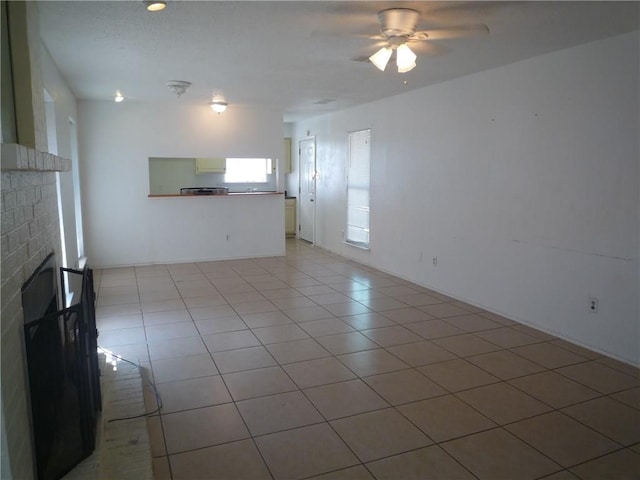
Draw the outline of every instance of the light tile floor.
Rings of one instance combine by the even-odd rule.
[[[96,271],[99,344],[146,367],[155,380],[163,405],[160,413],[148,418],[156,479],[379,479],[607,479],[640,478],[640,375],[637,369],[499,316],[295,240],[288,240],[286,257],[118,268]],[[156,407],[151,388],[145,390],[149,411]]]

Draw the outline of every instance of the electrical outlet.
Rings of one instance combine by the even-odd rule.
[[[437,266],[438,261],[438,257],[436,256],[432,258],[432,264],[435,266]]]
[[[227,234],[226,237],[226,241],[229,241],[230,239],[230,234]]]
[[[588,300],[588,306],[589,312],[593,313],[597,313],[598,311],[598,299],[591,296]]]

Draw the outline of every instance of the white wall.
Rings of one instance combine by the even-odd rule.
[[[57,140],[57,155],[71,160],[72,155],[71,134],[69,120],[77,120],[76,100],[44,46],[42,46],[40,55],[43,86],[53,99],[55,114],[55,129]],[[62,217],[64,241],[66,246],[67,266],[71,268],[78,268],[78,235],[76,217],[75,187],[73,180],[73,171],[60,172],[60,190],[62,209]]]
[[[284,251],[284,204],[282,196],[246,198],[149,198],[148,157],[262,157],[283,158],[283,133],[282,112],[265,108],[232,106],[222,115],[215,115],[205,103],[201,106],[181,104],[176,98],[164,104],[97,102],[79,102],[80,154],[86,167],[82,173],[85,242],[88,255],[96,266],[109,266],[232,258],[263,255],[282,255]]]
[[[317,192],[317,243],[323,247],[637,365],[640,361],[638,253],[639,239],[639,34],[635,32],[486,71],[344,111],[296,123],[294,130],[294,145],[309,132],[316,136],[319,177]],[[345,162],[347,155],[347,132],[372,127],[371,252],[364,252],[341,243],[345,221]],[[599,313],[588,313],[588,297],[599,299]],[[437,266],[432,265],[431,258],[438,256]]]

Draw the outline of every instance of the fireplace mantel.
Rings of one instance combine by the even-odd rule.
[[[71,170],[71,160],[48,153],[39,151],[22,145],[10,143],[0,144],[1,151],[0,159],[0,170],[5,171],[30,171],[34,172],[41,171],[48,171],[65,172]]]

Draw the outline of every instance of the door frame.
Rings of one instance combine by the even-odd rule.
[[[317,187],[317,148],[316,135],[308,136],[298,139],[298,161],[299,165],[298,192],[300,207],[298,210],[298,229],[297,236],[302,239],[300,234],[301,230],[301,219],[302,201],[301,188],[303,180],[303,171],[301,158],[302,142],[313,141],[314,152],[313,167],[314,171],[313,180],[314,199],[311,213],[312,218],[310,227],[312,231],[311,240],[312,245],[316,245],[316,221]]]

